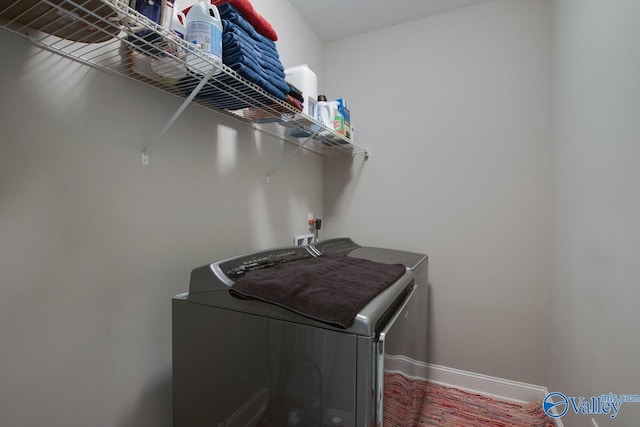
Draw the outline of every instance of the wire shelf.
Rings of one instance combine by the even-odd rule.
[[[134,10],[123,0],[0,0],[0,27],[25,37],[39,47],[95,68],[120,75],[205,107],[300,146],[305,146],[315,151],[338,150],[368,159],[369,149],[356,144],[303,113],[288,103],[273,96],[257,85],[242,77],[238,73]],[[157,140],[144,150],[148,153]],[[272,131],[274,125],[281,130]]]

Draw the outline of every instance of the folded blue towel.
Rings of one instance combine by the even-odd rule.
[[[231,68],[236,64],[241,64],[249,68],[256,73],[266,81],[268,82],[285,93],[289,93],[289,87],[283,76],[277,74],[272,70],[261,67],[253,58],[242,53],[237,53],[230,55],[223,53],[223,63]]]
[[[258,105],[267,105],[272,103],[273,101],[248,85],[238,85],[237,80],[233,77],[225,74],[214,77],[196,97],[196,98],[213,104],[220,109],[231,110],[239,110]],[[261,82],[260,78],[252,80],[251,74],[242,69],[241,65],[231,67],[243,77],[255,84],[271,95],[283,100],[286,100],[286,94],[282,93],[276,88],[270,86],[267,82]],[[189,76],[180,81],[178,87],[182,89],[185,94],[190,94],[200,81],[200,78]]]
[[[275,43],[270,39],[257,32],[254,28],[244,17],[238,10],[229,3],[224,3],[217,6],[219,12],[222,19],[229,21],[240,27],[254,39],[275,49]]]
[[[280,97],[281,92],[286,95],[290,90],[285,80],[285,74],[276,49],[251,37],[239,26],[223,18],[223,63],[233,69],[235,65],[243,65],[242,72],[247,73],[252,72],[256,74],[249,79],[271,93],[273,88],[279,89],[274,95]],[[251,26],[247,22],[245,26]]]
[[[223,34],[222,42],[223,50],[234,50],[240,48],[244,49],[247,54],[254,56],[261,62],[263,66],[276,70],[278,70],[284,73],[284,68],[279,58],[277,51],[264,48],[258,44],[254,43],[251,39],[243,35],[244,33],[234,28]]]
[[[253,70],[249,67],[241,63],[236,63],[228,67],[236,71],[240,75],[246,79],[256,84],[261,87],[268,92],[278,98],[282,100],[286,99],[287,93],[279,89],[272,84],[266,80]]]
[[[266,70],[258,66],[249,58],[242,54],[238,54],[225,60],[225,65],[233,69],[236,64],[240,64],[250,69],[271,85],[277,87],[281,91],[285,93],[289,93],[289,87],[284,79],[278,76],[273,74],[270,70]]]
[[[284,68],[281,62],[274,42],[258,33],[232,5],[226,3],[218,6],[223,25],[222,56],[223,63],[242,77],[278,99],[285,100],[290,89],[285,80]],[[251,85],[245,86],[239,85],[233,77],[226,74],[222,74],[213,78],[196,97],[213,103],[220,108],[232,110],[240,109],[259,104],[273,102]],[[180,87],[187,93],[195,87],[197,80],[193,76],[189,76],[180,83]]]
[[[257,65],[262,68],[269,71],[274,75],[284,80],[285,76],[284,70],[277,67],[272,63],[272,59],[259,54],[253,47],[242,44],[240,43],[232,42],[230,43],[223,44],[223,61],[225,57],[230,58],[236,55],[245,55]]]
[[[223,19],[223,34],[233,34],[243,39],[243,40],[259,49],[266,54],[270,55],[275,59],[279,61],[279,55],[277,49],[273,43],[269,44],[255,39],[251,37],[248,33],[239,26],[229,21]]]

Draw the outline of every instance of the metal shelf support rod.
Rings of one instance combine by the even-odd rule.
[[[168,130],[192,101],[217,69],[214,65],[205,75],[202,79],[180,106],[170,119],[168,121],[157,137],[150,143],[145,146],[142,153],[142,165],[149,165],[149,156],[151,151]]]
[[[270,178],[292,157],[300,150],[305,147],[305,145],[313,139],[319,131],[321,127],[317,127],[310,136],[307,137],[295,150],[290,153],[284,158],[282,159],[280,163],[277,167],[267,174],[266,178],[268,184],[270,182]]]

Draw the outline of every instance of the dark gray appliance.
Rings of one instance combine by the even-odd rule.
[[[416,290],[426,289],[427,257],[423,254],[357,245],[349,238],[339,238],[304,247],[277,248],[227,259],[194,269],[191,275],[189,292],[175,296],[172,301],[173,375],[173,405],[174,427],[280,427],[289,426],[320,427],[338,424],[345,426],[382,426],[385,353],[404,354],[405,340],[412,340],[409,358],[426,361],[426,300],[417,301]],[[359,311],[352,325],[344,329],[311,319],[276,305],[256,300],[236,298],[228,293],[235,280],[244,271],[320,256],[324,254],[348,256],[386,263],[401,263],[407,267],[406,272]],[[398,348],[391,350],[389,340],[393,335]],[[415,336],[423,337],[416,351]]]

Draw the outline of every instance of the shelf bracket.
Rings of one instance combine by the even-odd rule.
[[[278,166],[266,175],[267,183],[270,183],[271,178],[279,169],[285,165],[287,161],[300,151],[308,143],[313,140],[317,133],[320,131],[321,127],[318,126],[302,143],[298,145],[295,150],[290,153],[284,158],[280,162]]]
[[[218,68],[214,66],[206,73],[202,79],[167,122],[161,131],[154,140],[145,146],[142,153],[142,165],[149,165],[149,156],[152,149],[159,141],[192,101]]]

